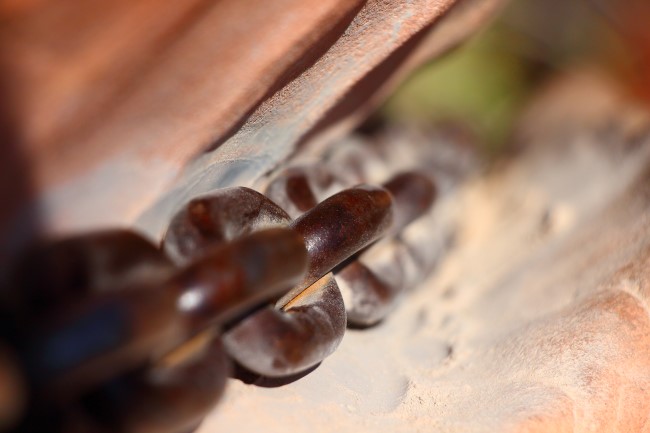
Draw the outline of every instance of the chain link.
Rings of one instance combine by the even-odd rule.
[[[13,330],[0,354],[11,353],[11,367],[21,371],[26,385],[14,393],[30,392],[20,431],[38,431],[47,422],[49,430],[74,431],[184,432],[196,425],[221,397],[233,360],[239,370],[266,377],[287,377],[308,371],[336,350],[347,326],[368,327],[386,318],[403,294],[429,270],[433,262],[406,241],[405,228],[429,211],[438,194],[432,177],[422,170],[403,170],[391,176],[380,186],[365,185],[378,164],[391,165],[373,149],[352,147],[327,156],[327,163],[296,164],[275,173],[261,193],[245,187],[224,188],[191,200],[172,218],[160,249],[132,231],[114,230],[85,234],[50,243],[32,251],[14,273],[16,289],[9,300]]]

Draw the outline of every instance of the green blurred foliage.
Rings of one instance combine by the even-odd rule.
[[[529,97],[548,76],[578,64],[592,64],[609,71],[623,83],[629,82],[617,71],[624,67],[631,68],[630,51],[621,35],[620,14],[630,5],[612,0],[520,0],[512,2],[493,24],[466,43],[439,59],[420,68],[397,90],[380,111],[381,116],[400,123],[422,123],[429,124],[450,121],[464,123],[485,143],[483,149],[489,158],[499,154],[508,146],[508,138],[519,115]],[[604,1],[608,1],[607,8],[602,7]]]
[[[527,65],[510,52],[503,49],[509,35],[498,27],[494,26],[459,49],[453,51],[442,58],[421,68],[387,101],[382,111],[388,118],[402,122],[418,122],[433,123],[461,119],[471,127],[488,145],[488,153],[497,152],[505,141],[514,119],[530,89],[530,81],[528,77]]]

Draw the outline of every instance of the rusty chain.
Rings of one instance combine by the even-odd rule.
[[[379,187],[365,184],[375,163],[390,166],[391,158],[368,146],[353,147],[329,154],[325,163],[295,164],[274,173],[262,193],[245,187],[224,188],[191,200],[172,218],[160,248],[132,231],[112,230],[85,234],[49,243],[33,250],[16,270],[7,322],[12,324],[0,349],[0,375],[12,374],[25,380],[4,392],[27,396],[19,431],[69,431],[182,432],[191,430],[221,398],[233,360],[238,369],[265,377],[286,377],[306,371],[333,353],[343,338],[346,326],[369,327],[384,319],[400,299],[433,265],[401,236],[408,225],[429,211],[438,194],[432,175],[427,173],[430,157],[411,165],[421,167],[392,173]]]

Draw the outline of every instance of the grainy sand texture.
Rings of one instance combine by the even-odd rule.
[[[394,313],[380,325],[366,330],[349,330],[337,352],[304,378],[280,387],[264,387],[231,380],[225,399],[201,426],[200,433],[223,431],[243,432],[639,432],[650,431],[650,319],[647,312],[650,289],[650,191],[648,173],[650,142],[647,114],[621,96],[607,81],[592,71],[576,71],[548,85],[520,121],[518,154],[444,193],[433,214],[409,229],[408,237],[428,241],[431,254],[442,252],[446,230],[453,230],[453,242],[430,277],[409,294]]]

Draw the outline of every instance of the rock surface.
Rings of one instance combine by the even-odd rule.
[[[335,124],[380,89],[390,87],[388,79],[459,42],[495,13],[502,0],[388,0],[285,0],[270,2],[251,0],[164,2],[145,0],[82,2],[77,0],[6,0],[1,3],[0,58],[3,68],[2,87],[5,134],[16,154],[2,166],[13,168],[13,175],[5,175],[8,182],[23,185],[16,201],[38,202],[38,223],[47,232],[65,232],[109,225],[138,226],[156,237],[178,203],[209,188],[246,184],[287,156],[310,130]],[[25,217],[25,206],[15,206],[3,216],[13,232]],[[319,124],[327,113],[340,113]],[[424,43],[430,36],[435,41],[427,48]]]
[[[622,97],[614,87],[596,73],[582,71],[552,83],[525,113],[519,133],[521,150],[517,156],[444,196],[433,219],[458,221],[455,243],[432,277],[407,297],[397,311],[378,327],[363,331],[349,330],[338,350],[305,378],[278,388],[259,387],[232,380],[225,400],[204,423],[200,433],[224,430],[283,432],[431,432],[646,432],[650,423],[650,318],[648,310],[650,289],[650,242],[648,172],[650,157],[650,115]],[[581,103],[580,94],[589,94],[592,104]],[[415,136],[401,135],[407,141]]]

